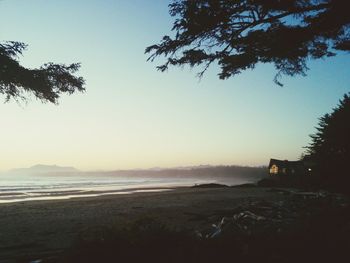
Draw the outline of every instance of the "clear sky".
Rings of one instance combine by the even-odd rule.
[[[34,99],[27,105],[19,105],[14,102],[0,104],[0,170],[30,166],[38,163],[74,166],[83,170],[144,168],[157,166],[166,167],[185,165],[215,164],[267,165],[269,158],[297,159],[303,151],[303,147],[309,143],[309,134],[313,133],[319,117],[335,107],[342,95],[350,90],[349,55],[343,54],[335,58],[311,62],[308,77],[283,78],[284,88],[273,84],[274,71],[271,65],[263,65],[226,81],[218,80],[216,67],[211,68],[200,82],[196,75],[199,69],[173,68],[165,73],[156,72],[156,63],[146,62],[145,47],[159,41],[164,34],[169,34],[173,19],[168,14],[167,0],[1,0],[0,5],[0,40],[13,40],[25,42],[30,46],[20,61],[26,66],[37,67],[46,62],[67,63],[82,62],[81,74],[86,80],[87,93],[61,97],[60,105],[43,104]]]

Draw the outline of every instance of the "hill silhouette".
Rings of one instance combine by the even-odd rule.
[[[55,173],[66,173],[79,172],[79,170],[73,167],[68,166],[48,165],[41,164],[37,164],[28,168],[23,168],[13,169],[10,171],[11,173],[22,174],[28,174]]]

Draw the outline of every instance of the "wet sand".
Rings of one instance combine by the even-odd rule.
[[[63,200],[21,202],[8,204],[0,204],[0,262],[10,262],[20,258],[40,258],[63,251],[85,236],[102,230],[106,227],[122,225],[143,216],[151,216],[174,227],[188,227],[199,228],[201,224],[207,224],[207,217],[219,211],[232,209],[247,199],[284,199],[282,195],[275,193],[268,192],[263,188],[239,188],[203,189],[183,188],[165,192],[151,192],[120,195],[111,195]]]
[[[0,194],[0,204],[12,203],[34,201],[63,200],[78,198],[96,197],[100,196],[109,195],[120,195],[137,193],[146,192],[158,192],[169,191],[176,188],[154,187],[150,187],[148,188],[131,188],[115,190],[104,191],[102,190],[98,191],[94,190],[78,190],[56,191],[47,191],[33,192],[29,194],[17,193],[11,193],[11,192]]]
[[[149,192],[81,198],[75,198],[67,200],[34,201],[5,204],[0,204],[0,262],[17,262],[21,259],[37,259],[53,257],[64,250],[69,248],[81,239],[85,239],[111,227],[119,227],[129,222],[145,216],[154,218],[174,228],[189,228],[195,230],[210,226],[209,222],[217,222],[223,214],[228,214],[235,208],[245,202],[266,200],[276,202],[285,200],[291,197],[266,188],[256,187],[232,187],[226,188],[203,189],[199,188],[180,188],[165,192]]]

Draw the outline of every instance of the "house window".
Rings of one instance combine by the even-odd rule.
[[[274,165],[272,165],[270,169],[270,174],[278,174],[278,166]]]

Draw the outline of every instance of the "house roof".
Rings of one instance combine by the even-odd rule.
[[[295,168],[300,167],[298,168],[304,167],[304,165],[303,161],[290,161],[286,160],[270,159],[270,162],[268,167],[269,169],[274,165],[278,166],[280,168]]]

